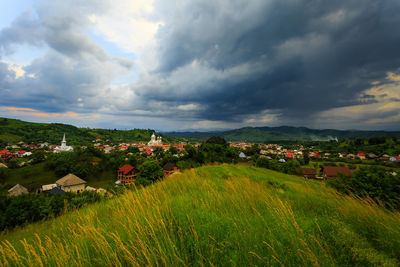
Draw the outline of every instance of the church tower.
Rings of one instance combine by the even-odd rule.
[[[64,132],[62,143],[61,141],[61,146],[64,147],[66,147],[66,141],[65,134]]]

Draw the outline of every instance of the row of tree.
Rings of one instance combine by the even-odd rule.
[[[86,191],[80,194],[66,193],[62,195],[38,194],[24,194],[19,196],[13,197],[0,196],[0,230],[11,229],[17,226],[39,221],[58,216],[63,212],[67,210],[76,209],[88,204],[100,201],[103,198],[100,194],[93,192]]]

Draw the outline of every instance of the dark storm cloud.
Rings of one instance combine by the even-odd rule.
[[[198,112],[197,116],[204,119],[233,120],[244,114],[256,114],[266,109],[279,111],[283,118],[306,118],[317,112],[331,108],[357,104],[370,103],[374,100],[372,95],[368,100],[359,96],[363,91],[371,87],[371,82],[385,78],[388,71],[397,71],[400,66],[400,2],[392,0],[386,1],[361,0],[331,1],[294,0],[290,1],[194,1],[172,4],[161,1],[155,1],[156,10],[165,23],[158,33],[160,66],[146,85],[135,89],[144,99],[165,102],[196,103],[205,107]],[[188,81],[183,76],[190,76],[194,81]],[[196,79],[198,75],[204,76],[204,79]]]
[[[249,118],[267,122],[270,115],[279,117],[279,124],[290,123],[308,125],[324,111],[355,105],[378,104],[382,101],[396,101],[399,96],[389,90],[388,95],[370,94],[365,92],[376,80],[381,85],[388,85],[394,81],[386,78],[388,72],[400,73],[400,0],[349,0],[345,1],[293,0],[174,1],[154,0],[154,13],[140,18],[160,23],[153,46],[153,39],[146,48],[146,54],[135,54],[143,66],[137,66],[141,73],[132,85],[117,79],[133,67],[133,60],[110,56],[102,46],[89,37],[88,31],[92,25],[91,15],[100,15],[112,7],[113,2],[109,0],[67,1],[39,1],[32,10],[21,15],[8,27],[0,30],[0,59],[15,52],[22,45],[41,47],[46,51],[45,55],[22,67],[25,72],[24,77],[18,77],[11,63],[0,62],[0,105],[27,107],[47,112],[64,112],[68,111],[109,114],[113,116],[140,116],[148,118],[165,118],[178,121],[220,121],[246,124]],[[396,110],[392,108],[378,114],[368,112],[358,117],[365,121],[372,117],[381,119],[387,116],[396,118]],[[346,119],[343,110],[337,112],[341,116],[338,126]]]

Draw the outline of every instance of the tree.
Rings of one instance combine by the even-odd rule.
[[[46,157],[45,158],[45,154],[43,150],[37,150],[33,152],[32,159],[32,163],[34,164],[39,163],[44,161]]]
[[[262,156],[258,158],[256,162],[256,165],[257,167],[268,168],[270,167],[270,163],[268,159],[266,157]]]
[[[8,164],[8,168],[13,169],[18,168],[18,161],[15,159],[13,159],[9,161]]]
[[[154,160],[148,160],[138,167],[139,173],[137,179],[138,184],[147,185],[156,181],[163,177],[163,174],[162,169],[158,163]]]
[[[129,146],[127,150],[128,153],[139,153],[140,151],[138,147],[134,146]]]
[[[250,156],[254,155],[259,154],[260,149],[258,144],[254,144],[250,147],[247,147],[244,152],[246,155]]]
[[[307,165],[309,164],[310,160],[309,156],[309,152],[308,150],[304,150],[303,153],[304,164]]]
[[[3,183],[5,181],[9,174],[9,170],[8,168],[4,168],[0,167],[0,183]]]
[[[175,147],[171,146],[169,150],[169,152],[173,155],[178,154],[178,149]]]
[[[223,138],[218,136],[214,136],[210,137],[208,140],[207,139],[205,143],[212,144],[227,145],[227,141]]]

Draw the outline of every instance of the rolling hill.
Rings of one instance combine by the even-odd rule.
[[[378,206],[370,199],[360,199],[339,195],[323,183],[254,167],[224,164],[216,166],[207,166],[187,171],[181,174],[173,175],[151,186],[126,193],[113,199],[94,204],[51,220],[31,225],[0,235],[0,257],[2,266],[141,266],[145,265],[180,266],[194,265],[221,266],[375,266],[400,266],[400,214]]]
[[[0,118],[0,142],[6,143],[23,141],[27,143],[32,143],[47,142],[51,144],[59,144],[61,141],[64,133],[66,134],[68,143],[72,145],[80,145],[91,142],[99,137],[101,140],[109,139],[114,142],[131,142],[146,141],[150,140],[151,134],[156,131],[148,129],[147,130],[143,129],[121,130],[80,128],[70,125],[57,123],[37,123],[27,122],[19,120],[6,118]],[[161,135],[164,142],[177,142],[185,139]]]
[[[384,136],[387,137],[400,137],[400,131],[369,131],[347,130],[339,130],[329,129],[321,130],[311,129],[304,127],[280,126],[282,127],[247,127],[225,131],[201,132],[167,132],[166,135],[177,137],[191,138],[203,140],[207,139],[212,136],[219,136],[224,138],[229,141],[239,142],[241,141],[254,142],[292,141],[326,141],[338,139],[345,139],[368,138]]]

